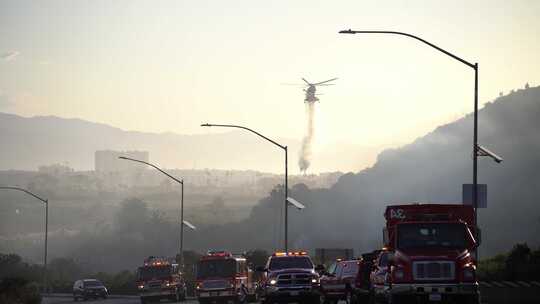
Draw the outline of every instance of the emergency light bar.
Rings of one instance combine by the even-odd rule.
[[[295,252],[277,252],[273,253],[273,256],[277,256],[275,257],[282,256],[302,256],[307,255],[307,252],[305,251],[297,251]]]
[[[232,254],[230,252],[222,250],[220,251],[216,251],[210,250],[207,252],[207,256],[218,257],[232,257]]]
[[[170,263],[166,258],[162,257],[157,257],[151,256],[144,260],[144,266],[163,266],[170,265]]]

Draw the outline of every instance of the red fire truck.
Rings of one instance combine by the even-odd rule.
[[[253,280],[253,273],[248,267],[245,258],[236,256],[227,251],[209,251],[205,256],[201,257],[196,267],[196,295],[200,304],[205,304],[213,302],[221,302],[225,303],[231,301],[238,303],[243,303],[256,298],[255,293],[255,284]]]
[[[418,302],[428,301],[432,302],[451,301],[458,303],[479,303],[478,283],[476,277],[476,263],[473,257],[474,251],[479,244],[479,235],[475,226],[473,207],[461,205],[412,204],[388,206],[385,213],[386,225],[384,232],[384,248],[375,262],[375,266],[370,278],[372,291],[375,299],[393,303],[408,299]]]
[[[138,268],[136,284],[140,295],[141,304],[143,304],[155,300],[168,299],[177,302],[185,299],[186,293],[186,285],[178,264],[167,258],[150,256],[150,257],[144,260],[144,265]]]

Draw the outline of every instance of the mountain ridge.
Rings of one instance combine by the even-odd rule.
[[[158,133],[126,130],[106,124],[93,122],[77,118],[63,118],[55,116],[41,116],[25,117],[14,114],[0,112],[0,125],[4,146],[0,160],[0,170],[36,170],[39,166],[57,163],[67,163],[75,169],[84,171],[93,169],[94,154],[95,150],[144,150],[150,152],[150,159],[167,168],[198,169],[235,169],[239,170],[254,169],[267,172],[281,172],[283,157],[257,137],[239,130],[220,133],[182,134],[171,132]],[[360,168],[368,162],[368,157],[358,159],[358,155],[369,155],[372,159],[378,151],[377,148],[352,145],[340,145],[343,154],[338,160],[333,156],[335,152],[328,148],[315,154],[311,172],[334,171],[348,167]],[[276,138],[277,141],[289,147],[289,166],[292,172],[296,172],[296,158],[299,154],[300,139],[284,138]]]
[[[380,153],[374,165],[358,172],[342,175],[330,189],[310,189],[300,184],[291,186],[290,195],[307,206],[301,213],[293,211],[289,212],[290,228],[289,241],[298,248],[351,247],[363,252],[382,247],[382,229],[384,225],[384,211],[387,205],[417,203],[462,203],[462,184],[472,183],[472,146],[473,114],[468,114],[454,122],[440,126],[423,136],[400,148],[388,149]],[[478,223],[483,232],[483,243],[480,249],[481,256],[489,256],[510,250],[515,243],[527,243],[532,246],[540,246],[537,233],[540,229],[540,194],[537,190],[540,185],[540,139],[538,133],[540,122],[540,86],[517,91],[486,104],[479,112],[479,143],[503,157],[504,161],[499,164],[488,158],[478,157],[478,183],[488,185],[488,208],[478,210]],[[261,226],[280,230],[275,218],[267,214],[280,214],[282,195],[278,189],[255,205],[249,218],[242,223],[219,228],[212,232],[223,239],[222,243],[216,244],[225,248],[243,248],[241,241],[227,240],[226,235],[241,235]],[[261,233],[254,246],[264,247],[272,243],[272,231]]]

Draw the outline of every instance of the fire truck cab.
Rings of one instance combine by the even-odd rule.
[[[255,287],[253,279],[253,274],[248,266],[245,258],[236,256],[227,251],[208,251],[207,255],[203,256],[196,265],[196,296],[200,304],[206,304],[214,302],[219,303],[226,303],[230,302],[239,303],[244,303],[251,299],[255,298]]]
[[[478,283],[476,277],[476,262],[473,256],[479,241],[474,219],[474,212],[472,206],[444,204],[413,204],[388,206],[385,213],[386,225],[384,232],[384,243],[385,247],[380,253],[375,263],[375,267],[371,275],[371,280],[372,293],[375,299],[390,303],[400,302],[402,300],[411,300],[417,302],[443,302],[450,301],[460,303],[480,303],[479,296]]]
[[[136,282],[140,297],[141,304],[144,304],[154,300],[158,301],[162,299],[167,299],[171,301],[177,302],[185,299],[186,295],[186,287],[183,275],[178,264],[167,258],[151,256],[144,260],[144,265],[138,268]]]

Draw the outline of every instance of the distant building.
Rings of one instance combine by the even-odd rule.
[[[53,176],[60,176],[69,174],[74,172],[74,169],[68,166],[67,162],[66,164],[56,164],[40,166],[38,169],[39,174],[40,173],[45,174]]]
[[[141,165],[133,163],[134,162],[119,159],[120,156],[123,156],[147,162],[149,161],[149,152],[145,151],[120,151],[104,150],[100,151],[95,151],[95,172],[123,172],[136,170],[137,168],[141,169]]]

